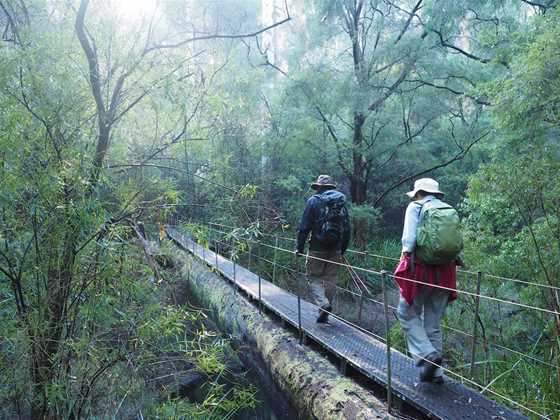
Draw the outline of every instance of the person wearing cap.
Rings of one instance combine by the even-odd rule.
[[[441,201],[444,194],[439,188],[439,183],[429,177],[415,181],[414,189],[406,194],[413,200],[406,209],[402,241],[402,249],[401,260],[395,272],[395,279],[399,286],[400,296],[397,313],[402,327],[405,332],[409,350],[417,365],[421,367],[420,381],[443,384],[442,357],[442,336],[440,324],[449,302],[457,298],[456,287],[456,268],[457,262],[437,266],[425,264],[415,256],[417,229],[423,215],[423,209],[429,206],[447,205]],[[442,286],[446,289],[421,284],[407,279]]]
[[[342,257],[348,246],[350,238],[350,231],[347,211],[344,208],[343,221],[343,228],[340,240],[326,244],[321,238],[320,231],[325,207],[329,202],[344,206],[346,199],[345,195],[336,189],[336,184],[329,175],[321,175],[311,184],[311,188],[317,192],[308,199],[298,226],[297,245],[295,252],[296,256],[304,254],[305,243],[310,235],[309,250],[306,262],[306,275],[308,282],[308,287],[312,299],[319,307],[318,323],[324,323],[328,321],[328,316],[332,311],[332,307],[338,281],[338,274],[340,266],[336,263],[342,263]]]

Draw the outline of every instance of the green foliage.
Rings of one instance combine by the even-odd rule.
[[[187,28],[194,33],[246,33],[254,31],[262,14],[277,21],[279,8],[269,12],[262,2],[233,0],[217,2],[163,1],[151,24],[133,19],[111,1],[94,1],[86,11],[87,34],[98,63],[92,63],[76,36],[76,8],[62,2],[29,0],[7,3],[0,15],[3,33],[0,55],[0,382],[1,416],[102,417],[136,415],[135,410],[160,418],[226,418],[251,411],[257,403],[253,386],[227,386],[229,342],[205,328],[201,311],[162,303],[165,288],[178,285],[170,273],[150,259],[150,240],[158,238],[167,222],[182,225],[207,249],[218,245],[236,261],[249,262],[259,269],[271,271],[262,258],[274,259],[285,267],[276,280],[288,288],[297,284],[293,254],[260,249],[257,263],[253,240],[270,241],[267,232],[294,237],[298,219],[311,191],[308,184],[320,173],[332,174],[351,202],[350,211],[364,251],[395,257],[400,253],[399,238],[408,190],[417,173],[438,178],[451,204],[458,204],[465,221],[466,261],[472,268],[560,287],[559,117],[560,113],[560,11],[550,2],[540,6],[517,1],[423,1],[415,18],[408,13],[418,2],[363,2],[354,34],[348,19],[357,2],[323,1],[291,2],[293,20],[254,40],[203,40],[151,51],[150,47],[180,43]],[[482,304],[481,317],[488,338],[558,366],[560,354],[560,324],[548,315]],[[478,379],[486,383],[503,373],[493,388],[538,410],[558,414],[558,371],[542,369],[486,347]],[[201,402],[162,397],[155,389],[145,390],[153,359],[171,351],[209,377]],[[486,278],[484,293],[558,311],[558,298],[535,287]],[[474,300],[464,297],[449,313],[448,325],[470,330]],[[394,269],[394,259],[350,255],[351,262],[376,269]],[[449,334],[454,363],[462,370],[468,343]],[[234,227],[224,238],[205,224],[210,221]],[[364,276],[376,292],[380,280],[369,274]],[[396,326],[391,333],[398,346],[405,344]],[[461,279],[466,289],[474,291],[473,277]],[[279,246],[292,250],[293,242],[281,240]],[[104,129],[108,129],[106,146],[102,141]]]
[[[470,264],[496,274],[529,280],[533,282],[558,287],[560,252],[558,190],[557,174],[560,169],[560,149],[555,139],[558,135],[557,107],[559,102],[560,80],[555,62],[560,52],[558,11],[553,10],[536,20],[536,30],[526,42],[516,47],[510,74],[492,84],[489,89],[496,103],[493,115],[496,127],[496,136],[492,159],[471,179],[464,207],[469,216],[466,222],[466,257]],[[559,370],[538,368],[522,361],[523,381],[516,380],[520,362],[509,358],[494,374],[504,373],[496,387],[510,393],[538,411],[557,413],[557,395],[552,389],[558,386]],[[512,309],[508,309],[509,326],[499,332],[503,342],[516,346],[520,342],[533,344],[531,350],[523,350],[553,364],[558,364],[560,353],[557,338],[560,332],[560,324],[551,316],[545,314],[525,313],[522,317]],[[537,306],[558,310],[558,303],[552,295],[536,287],[489,280],[484,286],[485,292],[507,297]],[[485,312],[488,320],[497,316],[491,308]],[[527,383],[534,384],[527,389]]]
[[[247,413],[254,409],[258,401],[255,397],[257,391],[253,389],[246,389],[242,390],[234,390],[224,395],[220,392],[208,396],[201,404],[193,405],[181,399],[170,400],[160,405],[157,405],[151,408],[149,413],[151,417],[158,419],[171,419],[176,420],[199,419],[228,419],[240,414]]]

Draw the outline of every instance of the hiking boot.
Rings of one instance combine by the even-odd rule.
[[[442,358],[437,352],[433,352],[428,355],[423,359],[421,360],[420,365],[421,366],[420,379],[421,382],[431,382],[434,380],[434,376],[435,372],[442,362]]]
[[[332,307],[329,305],[323,305],[319,310],[319,315],[316,321],[318,323],[325,323],[328,321],[329,313],[330,312],[332,311]]]
[[[437,376],[433,378],[431,382],[436,385],[443,385],[444,383],[444,381],[443,376]]]

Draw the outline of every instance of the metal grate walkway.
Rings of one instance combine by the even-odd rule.
[[[447,419],[527,419],[523,415],[499,404],[492,400],[446,376],[444,386],[418,382],[418,372],[410,358],[392,348],[391,377],[393,394],[434,418]],[[333,317],[325,324],[316,324],[317,307],[301,299],[301,327],[306,335],[361,373],[385,387],[387,383],[387,370],[386,347],[384,343],[361,331]],[[168,236],[177,244],[194,255],[219,272],[236,287],[255,299],[259,300],[259,276],[223,257],[197,244],[176,230],[168,227]],[[262,304],[285,321],[298,328],[298,300],[296,296],[264,279],[260,279],[260,292]]]

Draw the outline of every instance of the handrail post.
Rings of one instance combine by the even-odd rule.
[[[278,237],[276,234],[275,241],[275,246],[273,254],[273,264],[272,283],[275,284],[276,284],[276,275],[277,255],[278,242]]]
[[[218,268],[218,241],[216,238],[214,242],[215,250],[214,248],[215,258],[215,267],[217,271],[219,271]]]
[[[234,291],[234,295],[238,294],[237,293],[236,273],[236,263],[234,259],[233,262],[233,273]]]
[[[261,277],[259,273],[258,275],[258,291],[259,309],[259,313],[263,312],[262,311],[262,304],[261,287]]]
[[[251,261],[252,259],[251,246],[249,243],[248,248],[248,265],[247,267],[250,272],[251,270]]]
[[[478,326],[479,311],[480,301],[480,292],[482,277],[482,272],[478,270],[477,275],[476,293],[475,300],[475,305],[474,322],[472,335],[471,352],[470,377],[474,379],[475,371],[476,346],[477,342]]]
[[[388,413],[390,414],[391,410],[392,400],[392,381],[391,358],[391,342],[390,338],[389,317],[389,313],[387,293],[387,281],[388,273],[385,269],[381,271],[382,282],[383,302],[384,304],[385,322],[386,354],[387,362],[387,399]]]
[[[260,239],[256,244],[257,246],[256,260],[256,269],[260,271],[259,264],[263,263],[262,262],[261,255],[261,244]],[[263,239],[264,241],[264,236]]]
[[[363,290],[361,290],[360,297],[359,307],[358,316],[358,324],[361,325],[362,321],[362,312],[363,308],[364,294]]]
[[[300,275],[298,275],[297,278],[297,296],[298,318],[298,324],[299,334],[300,344],[303,344],[303,334],[301,320],[301,282]],[[297,259],[297,255],[294,256],[294,257],[296,261],[295,262],[296,268],[298,268]]]

